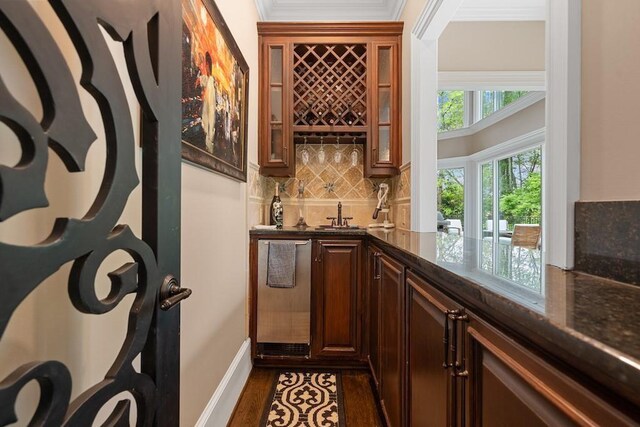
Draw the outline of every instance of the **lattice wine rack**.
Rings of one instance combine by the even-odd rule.
[[[359,132],[365,130],[367,123],[367,89],[366,44],[295,44],[294,49],[293,99],[294,121],[294,130],[301,130],[311,128],[327,130],[336,127]]]

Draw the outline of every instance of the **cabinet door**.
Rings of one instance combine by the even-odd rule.
[[[469,426],[503,426],[516,425],[525,427],[532,426],[594,425],[613,426],[638,425],[635,421],[613,408],[590,391],[487,324],[472,316],[466,333],[470,344],[467,360],[469,364]]]
[[[370,87],[372,111],[370,113],[371,130],[370,143],[367,153],[366,175],[373,177],[393,176],[398,174],[401,161],[400,102],[400,57],[399,42],[375,42],[371,44],[372,56],[372,77]]]
[[[368,358],[372,373],[375,385],[379,390],[380,384],[380,342],[379,338],[380,332],[380,261],[381,253],[376,247],[369,247],[367,260],[368,308],[368,338],[369,349]]]
[[[399,427],[404,425],[404,412],[403,408],[404,390],[404,324],[405,320],[404,311],[404,267],[383,253],[380,259],[380,301],[381,305],[380,320],[380,351],[381,367],[380,372],[381,380],[381,401],[384,414],[390,427]]]
[[[314,336],[312,340],[312,355],[320,357],[345,357],[354,358],[360,354],[360,330],[359,313],[360,273],[362,241],[318,241],[316,255],[316,274],[314,280],[315,309],[313,314],[314,324]]]
[[[260,98],[260,133],[259,137],[261,174],[269,176],[293,176],[295,169],[295,155],[291,127],[290,100],[291,58],[290,43],[284,40],[276,39],[268,39],[268,41],[263,41],[261,51],[261,85],[259,94]]]
[[[457,380],[450,375],[449,365],[453,362],[450,347],[456,334],[452,330],[453,324],[448,315],[458,308],[452,301],[445,297],[426,282],[409,272],[407,276],[408,294],[408,344],[408,376],[409,388],[408,403],[409,425],[416,427],[436,427],[458,425],[458,397]]]

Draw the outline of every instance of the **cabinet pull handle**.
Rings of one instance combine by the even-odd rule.
[[[463,378],[468,377],[468,372],[459,358],[457,345],[458,335],[458,322],[463,321],[468,321],[468,316],[463,309],[449,310],[447,317],[452,320],[453,335],[451,345],[451,355],[452,359],[449,366],[453,368],[451,372],[452,377],[461,377]]]
[[[322,261],[322,246],[319,241],[317,244],[317,251],[315,261],[319,263],[323,262]]]
[[[449,360],[449,310],[445,314],[445,319],[443,339],[443,348],[444,352],[443,363],[442,367],[446,370],[451,366]]]
[[[374,280],[380,280],[381,278],[381,272],[380,259],[382,254],[380,252],[376,252],[374,255]]]

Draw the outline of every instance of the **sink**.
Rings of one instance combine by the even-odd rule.
[[[339,226],[325,225],[321,225],[317,227],[316,226],[315,230],[325,230],[340,231],[359,230],[364,229],[364,227],[356,226],[358,225],[348,226]]]

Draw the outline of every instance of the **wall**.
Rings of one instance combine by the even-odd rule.
[[[247,335],[245,320],[247,293],[247,186],[188,164],[182,164],[182,283],[194,290],[194,296],[183,304],[181,346],[181,425],[194,425]],[[31,294],[14,314],[0,344],[0,380],[27,360],[58,359],[69,367],[74,380],[72,397],[101,380],[117,354],[125,335],[128,312],[134,297],[129,295],[111,312],[99,316],[83,315],[73,308],[65,289],[70,266],[66,265]],[[69,174],[55,153],[49,151],[46,190],[51,206],[45,209],[35,209],[0,223],[0,241],[18,244],[36,244],[48,235],[56,217],[82,217],[95,199],[104,172],[105,146],[102,123],[96,102],[81,88],[80,95],[86,118],[99,137],[88,152],[86,172]],[[252,0],[217,0],[217,4],[250,66],[249,115],[249,160],[255,162],[257,138],[257,11]],[[42,115],[39,98],[24,66],[4,34],[0,30],[0,74],[17,98],[39,119]],[[76,80],[80,80],[81,67],[75,50],[47,2],[32,2],[34,7],[57,39]],[[16,139],[6,126],[0,124],[0,163],[14,165],[20,153]],[[106,274],[130,259],[118,252],[107,259],[100,269],[96,281],[97,294],[105,297],[110,287]],[[130,224],[135,234],[140,235],[141,190],[137,186],[119,222]],[[31,383],[20,396],[18,415],[24,420],[35,408],[38,387]],[[128,79],[123,78],[134,127],[139,123],[139,108]],[[109,41],[122,77],[126,66],[120,45]],[[141,169],[141,152],[136,131],[136,164],[139,176]],[[113,402],[98,415],[103,420],[113,406]]]
[[[451,22],[446,28],[438,41],[438,66],[440,71],[545,71],[545,23],[541,21],[519,21],[517,22]]]
[[[496,145],[545,127],[545,100],[543,99],[528,107],[472,135],[446,139],[442,139],[438,141],[438,159],[468,156]]]
[[[193,289],[195,297],[190,299],[183,309],[181,347],[182,351],[181,372],[182,410],[181,425],[193,425],[215,390],[248,333],[246,314],[248,279],[247,185],[183,163],[182,226],[182,269],[183,283]],[[215,0],[217,5],[250,67],[248,133],[248,162],[255,162],[257,155],[257,100],[258,50],[256,25],[258,18],[255,3],[251,0]]]
[[[605,0],[591,0],[583,2],[582,10],[582,102],[581,133],[582,137],[581,164],[581,200],[640,200],[640,169],[637,164],[640,159],[640,144],[638,140],[638,117],[640,113],[640,85],[638,81],[638,71],[640,67],[640,57],[637,53],[640,36],[640,3],[636,0],[620,0],[613,2]]]

